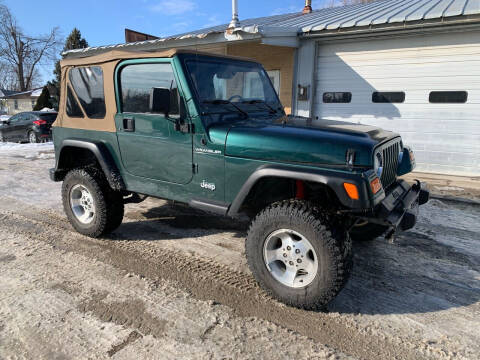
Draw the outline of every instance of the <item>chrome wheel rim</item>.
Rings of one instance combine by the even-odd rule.
[[[310,285],[315,278],[318,268],[318,258],[312,245],[307,238],[295,231],[288,229],[280,229],[270,234],[264,242],[264,261],[267,268],[274,279],[286,286],[293,288],[301,288]]]
[[[95,216],[95,206],[94,202],[93,197],[88,189],[82,185],[78,184],[73,186],[70,192],[70,205],[73,213],[77,220],[81,223],[86,225],[90,224],[93,220]]]
[[[34,133],[32,132],[30,132],[29,135],[29,139],[30,143],[36,143],[36,137]]]

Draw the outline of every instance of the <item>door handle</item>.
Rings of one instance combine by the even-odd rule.
[[[124,118],[123,121],[123,127],[125,132],[134,132],[135,130],[135,122],[134,118]]]

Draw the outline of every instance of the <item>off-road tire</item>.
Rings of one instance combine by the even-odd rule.
[[[95,168],[79,168],[69,171],[66,175],[62,185],[62,198],[64,210],[69,221],[76,231],[82,234],[93,238],[97,238],[107,234],[119,227],[122,222],[124,214],[124,206],[123,197],[121,193],[111,189],[103,173],[99,170]],[[77,184],[85,186],[92,195],[95,206],[95,215],[93,221],[89,224],[84,224],[77,220],[70,205],[70,191]]]
[[[350,236],[353,241],[371,241],[379,237],[384,234],[388,229],[388,227],[377,224],[368,223],[368,224],[362,226],[354,227],[350,230]]]
[[[273,297],[288,305],[305,309],[322,309],[339,293],[348,280],[352,266],[352,245],[348,233],[338,220],[330,216],[305,201],[289,200],[275,203],[267,207],[256,216],[249,228],[245,246],[248,265],[257,281],[263,289]],[[301,288],[295,288],[284,285],[275,279],[268,270],[264,260],[263,250],[265,242],[269,235],[279,229],[290,229],[299,233],[307,238],[313,247],[318,258],[318,268],[316,276],[310,284]]]

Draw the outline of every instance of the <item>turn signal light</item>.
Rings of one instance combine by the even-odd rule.
[[[349,197],[354,200],[358,200],[359,198],[359,193],[356,185],[349,183],[344,183],[343,185]]]
[[[382,186],[382,185],[379,178],[377,177],[370,183],[371,189],[373,193],[374,194],[378,193],[381,190]]]

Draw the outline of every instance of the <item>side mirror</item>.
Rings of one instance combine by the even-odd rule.
[[[152,88],[150,92],[150,99],[149,108],[151,113],[160,113],[168,115],[170,111],[170,103],[171,91],[166,88]]]

